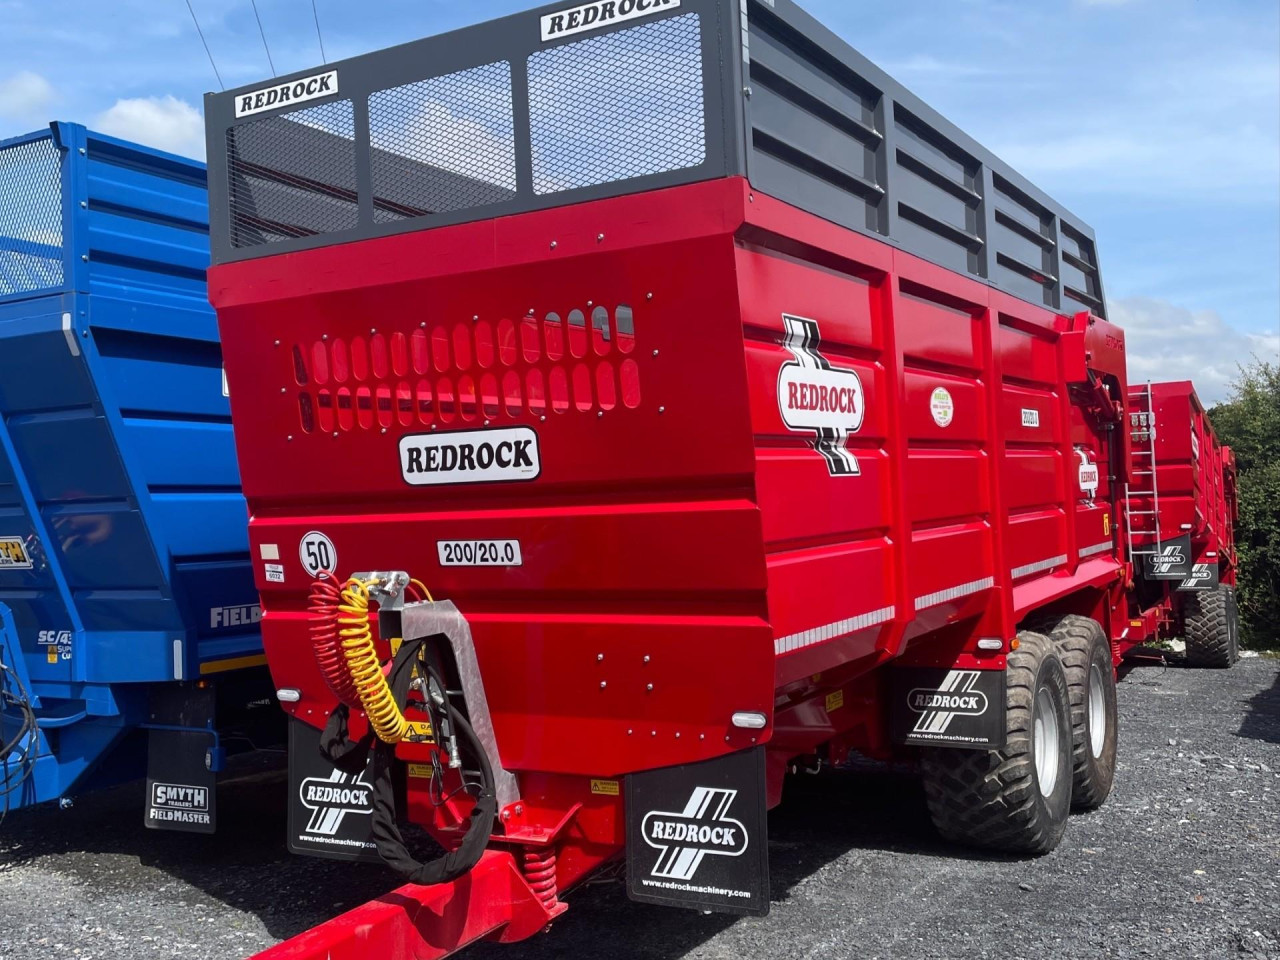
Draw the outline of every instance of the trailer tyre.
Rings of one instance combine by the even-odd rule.
[[[1111,791],[1114,778],[1118,737],[1116,687],[1110,646],[1103,628],[1093,619],[1077,615],[1061,617],[1049,635],[1057,646],[1065,668],[1070,696],[1073,740],[1073,809],[1092,810],[1101,806]]]
[[[1230,588],[1225,585],[1220,585],[1212,590],[1186,592],[1184,596],[1184,626],[1187,662],[1190,666],[1200,668],[1230,668],[1238,657],[1238,617],[1234,600]]]
[[[1072,793],[1072,747],[1070,697],[1067,676],[1055,644],[1046,636],[1031,632],[1021,632],[1018,649],[1008,654],[1006,674],[1006,744],[1002,750],[929,749],[924,752],[921,764],[926,797],[933,822],[943,837],[956,842],[1005,852],[1039,855],[1053,850],[1062,838],[1070,810]]]

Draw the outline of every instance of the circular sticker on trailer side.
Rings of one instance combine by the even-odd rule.
[[[335,574],[337,566],[337,558],[336,549],[331,541],[325,534],[314,530],[305,534],[300,541],[299,555],[302,566],[312,577],[318,577],[322,574]]]
[[[947,427],[952,422],[954,415],[954,405],[952,397],[948,390],[942,387],[938,387],[933,390],[930,401],[930,412],[935,423],[940,427]]]

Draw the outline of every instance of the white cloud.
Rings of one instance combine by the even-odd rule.
[[[54,119],[47,115],[47,111],[56,98],[52,85],[43,77],[38,74],[24,70],[0,81],[0,117],[21,122],[42,122]]]
[[[205,159],[204,123],[200,112],[186,101],[167,95],[163,97],[132,98],[118,99],[113,106],[98,115],[93,125],[100,132],[184,156]]]
[[[1226,399],[1230,383],[1236,379],[1239,365],[1246,364],[1255,356],[1265,359],[1280,360],[1280,318],[1271,332],[1247,333],[1229,325],[1213,310],[1194,311],[1159,299],[1134,297],[1109,302],[1110,318],[1125,330],[1130,382],[1181,380],[1192,380],[1203,403],[1210,405]]]

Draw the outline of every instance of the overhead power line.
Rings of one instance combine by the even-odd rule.
[[[323,40],[320,27],[316,5],[316,0],[311,0],[316,30],[322,59],[322,63],[327,64],[327,59],[324,48]]]
[[[225,86],[218,70],[212,54],[199,23],[194,10],[191,4],[190,0],[186,0],[186,4],[205,50],[212,68],[218,81],[220,88],[225,91]]]
[[[257,23],[268,61],[273,77],[278,76],[272,59],[260,16],[256,4],[256,0],[250,0],[251,4]]]

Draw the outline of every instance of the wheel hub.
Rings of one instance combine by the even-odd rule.
[[[1105,742],[1107,718],[1104,694],[1104,681],[1099,667],[1095,664],[1090,666],[1088,701],[1088,712],[1090,747],[1093,758],[1101,757]]]
[[[1037,692],[1033,724],[1033,744],[1036,776],[1041,794],[1046,797],[1052,794],[1059,776],[1060,756],[1059,746],[1060,730],[1058,714],[1050,691],[1042,688]]]

